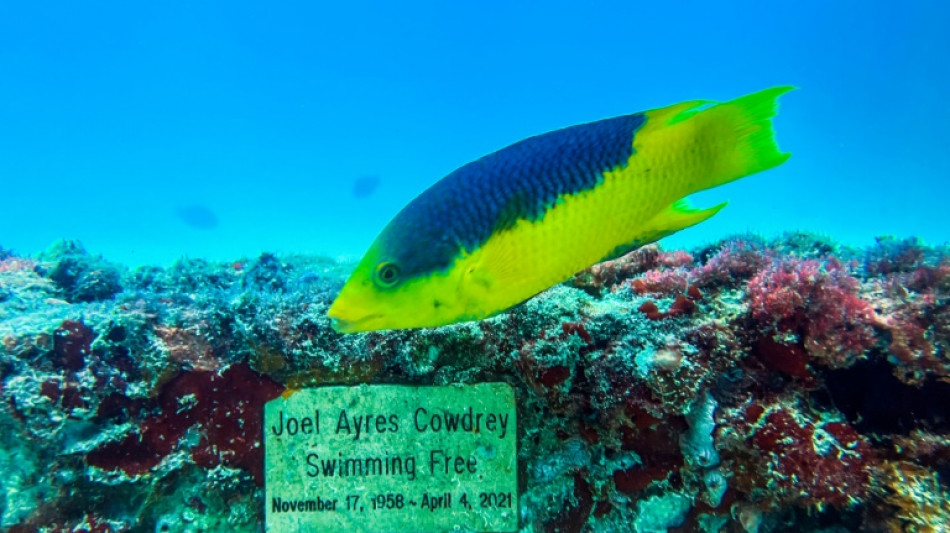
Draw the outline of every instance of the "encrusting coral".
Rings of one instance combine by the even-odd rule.
[[[170,267],[127,270],[87,254],[78,243],[63,243],[34,259],[0,249],[0,505],[0,529],[7,531],[257,531],[263,516],[261,406],[288,388],[366,382],[437,384],[506,381],[517,391],[522,531],[752,532],[945,531],[949,523],[950,421],[950,255],[947,250],[886,238],[868,250],[846,249],[805,233],[768,241],[749,236],[688,251],[665,251],[654,245],[596,266],[493,319],[433,329],[340,336],[331,329],[325,313],[351,265],[320,258],[264,256],[222,264],[185,259]]]

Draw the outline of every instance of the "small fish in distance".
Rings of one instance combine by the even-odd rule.
[[[201,205],[189,205],[176,208],[175,212],[180,220],[193,229],[206,230],[215,229],[218,225],[218,219],[216,214],[208,207]]]
[[[685,202],[684,197],[777,166],[791,155],[778,150],[772,124],[778,98],[792,87],[774,87],[722,103],[698,100],[571,127],[528,138],[457,169],[418,196],[397,214],[372,244],[328,311],[335,329],[346,333],[390,329],[432,327],[489,317],[506,310],[594,264],[620,256],[636,248],[708,219],[726,204],[696,210]]]
[[[353,182],[352,191],[353,196],[360,199],[367,198],[373,195],[380,183],[380,178],[377,176],[362,176]]]

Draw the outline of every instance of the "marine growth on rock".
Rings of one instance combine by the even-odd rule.
[[[220,264],[185,259],[168,268],[125,268],[89,254],[77,243],[63,243],[36,258],[0,253],[0,527],[5,531],[259,531],[263,518],[261,416],[263,404],[290,388],[355,383],[445,384],[502,381],[513,386],[517,400],[521,531],[594,532],[711,532],[948,531],[950,517],[950,253],[912,241],[883,240],[866,250],[847,249],[798,233],[769,242],[755,237],[732,238],[700,249],[667,251],[651,245],[594,267],[492,319],[438,328],[345,335],[334,332],[325,313],[352,265],[321,258],[267,255]]]

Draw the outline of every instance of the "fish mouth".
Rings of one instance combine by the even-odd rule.
[[[382,318],[384,315],[379,313],[367,315],[357,319],[347,319],[336,316],[332,312],[327,314],[331,320],[331,327],[336,331],[340,333],[353,333],[371,331],[378,329],[370,325],[372,321]]]

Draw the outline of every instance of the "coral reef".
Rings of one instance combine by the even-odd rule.
[[[119,267],[106,261],[100,257],[93,257],[88,254],[79,242],[73,241],[60,241],[40,255],[38,269],[48,279],[54,282],[67,302],[89,302],[109,299],[122,290],[120,282],[122,272]]]
[[[911,240],[882,239],[867,251],[842,248],[823,238],[797,232],[772,241],[744,235],[691,251],[664,251],[655,244],[601,264],[492,319],[433,329],[341,335],[330,329],[326,311],[352,265],[322,258],[267,255],[221,264],[185,259],[170,267],[126,269],[86,253],[77,242],[61,242],[34,259],[0,248],[0,469],[0,527],[4,531],[258,531],[263,517],[261,406],[288,388],[349,383],[441,384],[504,381],[513,385],[518,400],[522,531],[726,532],[947,531],[950,517],[950,252]]]

